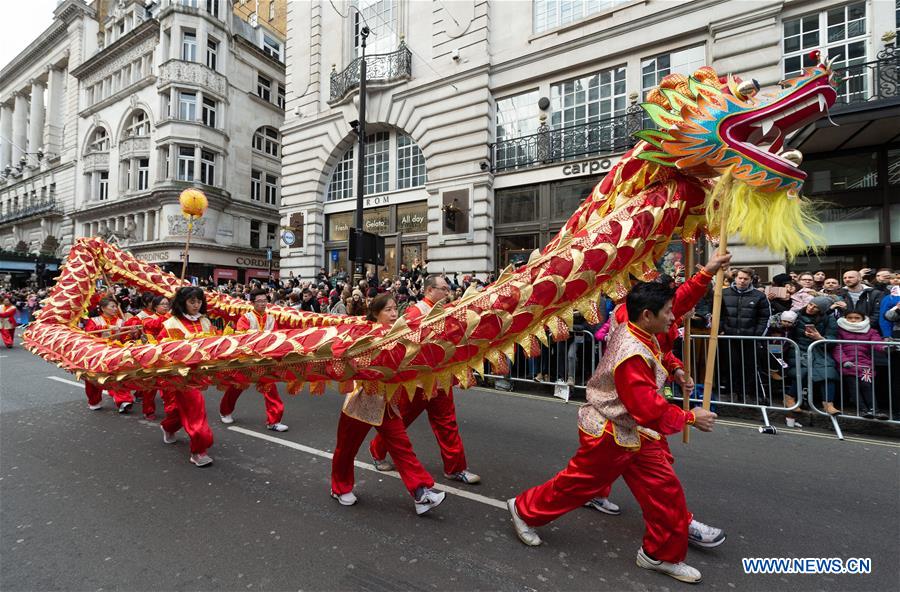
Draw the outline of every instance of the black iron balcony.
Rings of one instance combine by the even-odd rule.
[[[900,51],[894,46],[887,46],[877,54],[877,60],[834,70],[834,77],[839,83],[837,100],[833,110],[839,110],[848,106],[879,101],[892,100],[900,102]]]
[[[62,215],[62,212],[55,199],[46,199],[39,202],[18,208],[0,215],[0,224],[28,218],[33,216],[51,213],[51,214]]]
[[[532,135],[502,140],[492,145],[493,171],[498,172],[547,164],[573,159],[623,152],[633,147],[636,141],[631,135],[644,128],[643,111],[636,105],[632,105],[626,113],[609,118],[592,121],[581,124],[554,129],[542,124],[537,133]]]
[[[367,73],[367,83],[390,83],[402,80],[408,80],[411,76],[412,53],[401,40],[400,48],[392,53],[369,55],[365,56]],[[330,96],[329,103],[333,104],[341,101],[353,90],[359,88],[359,78],[361,58],[356,58],[341,72],[332,71],[330,81]]]

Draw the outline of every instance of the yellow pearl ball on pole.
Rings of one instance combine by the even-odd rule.
[[[208,207],[208,200],[204,193],[197,189],[189,188],[180,193],[179,200],[184,217],[188,219],[188,231],[183,254],[183,261],[180,280],[184,281],[188,259],[188,255],[193,224],[194,219],[198,219],[202,217]]]

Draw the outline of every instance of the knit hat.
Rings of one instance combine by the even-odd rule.
[[[810,300],[810,303],[816,305],[820,311],[825,312],[829,310],[833,303],[831,299],[825,296],[816,296]]]
[[[772,282],[773,286],[778,287],[783,287],[791,282],[791,276],[786,273],[782,273],[776,275],[772,277]]]
[[[782,322],[794,323],[797,319],[798,314],[794,311],[789,310],[782,313],[780,317]]]
[[[352,296],[358,296],[359,298],[363,298],[363,293],[357,288],[352,291]]]

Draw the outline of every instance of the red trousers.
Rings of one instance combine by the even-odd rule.
[[[102,399],[103,386],[85,380],[85,389],[89,405],[96,405],[100,403]],[[117,407],[124,402],[134,402],[134,396],[128,391],[112,389],[111,388],[107,391],[113,399]]]
[[[621,475],[641,507],[645,524],[643,550],[654,559],[675,563],[683,561],[686,557],[688,541],[688,527],[692,518],[687,509],[683,490],[669,459],[668,449],[659,441],[642,438],[640,450],[635,451],[618,446],[609,433],[597,438],[580,431],[580,447],[565,469],[547,482],[517,495],[516,509],[523,520],[530,526],[542,526],[596,497]]]
[[[430,487],[434,486],[434,480],[416,456],[402,420],[398,417],[390,417],[387,409],[381,426],[374,426],[341,413],[338,425],[337,442],[332,462],[332,491],[338,495],[351,492],[354,487],[354,460],[358,451],[370,429],[374,427],[390,453],[400,477],[410,494],[414,495],[417,488],[421,486]]]
[[[164,403],[166,416],[161,423],[166,432],[173,433],[183,427],[190,438],[190,452],[197,454],[203,453],[213,445],[213,435],[208,423],[206,414],[205,403],[202,392],[194,388],[189,388],[172,392],[162,391],[162,396]]]
[[[667,440],[664,436],[659,442],[662,447],[664,448],[667,460],[670,464],[674,464],[674,457],[671,453]],[[601,489],[595,497],[608,498],[611,492],[612,482],[610,484]]]
[[[13,348],[14,335],[15,329],[0,329],[0,337],[7,348]]]
[[[282,418],[284,410],[284,405],[278,393],[277,388],[273,383],[258,385],[257,389],[263,394],[265,403],[267,421],[267,425],[272,425],[280,422]],[[226,390],[221,400],[220,407],[220,415],[231,415],[234,411],[237,400],[244,391],[233,387]]]
[[[134,393],[136,397],[140,397],[142,401],[142,411],[144,415],[155,415],[156,409],[156,404],[155,399],[157,390],[149,390],[147,391],[137,391]]]
[[[422,390],[417,390],[412,402],[405,396],[398,397],[399,407],[404,427],[408,426],[426,409],[430,424],[438,443],[443,461],[445,474],[453,474],[464,470],[468,468],[463,445],[459,433],[452,390],[427,400]],[[370,444],[370,452],[375,459],[384,459],[389,451],[380,433]]]

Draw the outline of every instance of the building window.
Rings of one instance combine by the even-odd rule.
[[[276,6],[274,0],[270,0],[268,10],[268,20],[274,20],[276,16]]]
[[[866,68],[862,66],[866,61],[867,46],[866,25],[866,2],[859,2],[849,5],[836,7],[821,13],[785,20],[783,24],[783,70],[785,79],[800,75],[803,69],[815,65],[811,52],[818,49],[828,59],[835,59],[833,66],[834,70],[847,69],[835,73],[841,83],[838,90],[839,98],[847,102],[866,99],[867,75]]]
[[[215,100],[205,97],[203,98],[203,110],[202,114],[203,120],[203,124],[212,128],[216,128],[216,114],[217,104]]]
[[[206,64],[209,69],[216,70],[217,68],[217,60],[218,42],[211,37],[208,37],[207,42]]]
[[[349,198],[353,196],[353,178],[354,148],[350,147],[344,154],[335,167],[331,180],[328,187],[326,201],[330,201]]]
[[[97,128],[94,132],[90,144],[89,142],[88,151],[89,153],[98,152],[106,152],[109,150],[110,144],[109,136],[107,130],[102,126]]]
[[[120,168],[120,178],[122,181],[122,190],[126,192],[131,190],[132,186],[132,172],[131,168],[132,164],[132,161],[122,161]]]
[[[257,170],[251,170],[251,186],[250,197],[252,201],[257,201],[257,202],[261,200],[261,195],[262,173]]]
[[[598,72],[581,78],[570,80],[551,85],[551,126],[555,129],[563,130],[561,140],[567,148],[567,154],[578,156],[612,150],[628,140],[625,126],[595,125],[590,124],[625,114],[626,110],[626,99],[625,84],[626,70],[624,66]]]
[[[703,45],[659,55],[642,60],[642,89],[644,97],[651,90],[657,86],[663,77],[671,73],[690,75],[698,68],[706,63],[705,49]]]
[[[277,104],[281,109],[285,109],[286,101],[286,95],[285,86],[281,84],[278,84],[277,91]]]
[[[261,75],[258,75],[257,86],[257,95],[261,98],[266,101],[270,101],[271,97],[271,81],[267,78]]]
[[[534,32],[538,33],[558,27],[567,25],[587,17],[610,9],[618,5],[624,4],[632,0],[533,0],[533,14]]]
[[[281,44],[267,35],[264,35],[262,48],[264,52],[279,61],[282,61],[281,56]]]
[[[181,59],[185,61],[196,61],[197,53],[197,43],[196,34],[191,31],[183,31],[182,36],[182,46]]]
[[[178,146],[177,169],[177,179],[181,181],[194,181],[194,148],[187,146]]]
[[[497,100],[496,105],[496,143],[495,165],[498,170],[516,166],[518,162],[530,162],[535,161],[534,144],[517,143],[504,141],[536,134],[539,125],[537,104],[539,99],[539,92],[535,90]]]
[[[149,135],[150,130],[149,119],[145,111],[138,109],[132,113],[125,130],[125,137],[144,137]]]
[[[402,189],[421,186],[425,184],[426,180],[426,172],[424,158],[420,149],[414,141],[407,134],[398,134],[397,139],[397,189]]]
[[[196,93],[190,92],[179,91],[179,106],[178,115],[179,119],[187,121],[196,121],[197,99]]]
[[[205,150],[201,150],[200,171],[201,177],[200,179],[201,183],[208,185],[215,185],[215,160],[216,156],[214,152]]]
[[[108,199],[109,193],[109,171],[100,171],[98,174],[98,190],[97,194],[99,200],[103,201]]]
[[[207,0],[206,5],[206,11],[211,15],[217,19],[219,15],[219,0]]]
[[[256,220],[251,220],[250,229],[250,247],[256,249],[260,248],[260,222]]]
[[[138,184],[137,188],[140,192],[149,189],[149,158],[138,159]]]
[[[365,179],[365,193],[370,194],[388,191],[389,187],[389,132],[378,132],[368,136],[366,140]]]
[[[397,27],[398,11],[394,0],[353,0],[352,5],[358,9],[352,11],[353,43],[354,57],[361,55],[361,41],[360,30],[368,23],[372,29],[372,35],[367,38],[367,53],[371,55],[383,53],[389,53],[397,49],[398,42]]]
[[[270,127],[261,127],[255,133],[253,139],[253,148],[263,152],[275,158],[279,158],[280,137],[277,129]]]
[[[270,174],[266,174],[265,199],[266,204],[271,205],[277,205],[277,187],[278,177]]]

